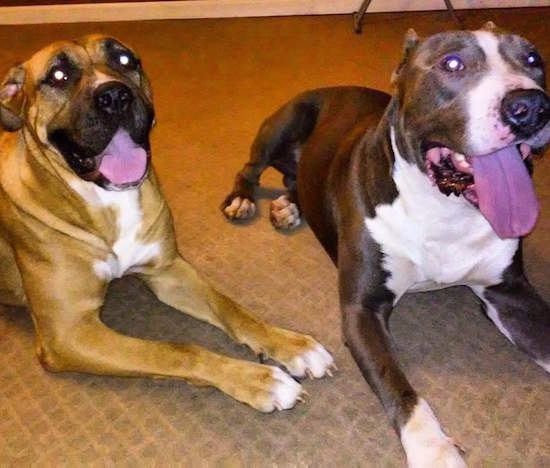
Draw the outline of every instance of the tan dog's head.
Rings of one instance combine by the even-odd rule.
[[[122,190],[138,186],[146,176],[150,157],[149,135],[154,119],[154,113],[150,85],[136,53],[116,39],[99,35],[91,35],[72,41],[57,42],[39,51],[23,64],[13,67],[0,86],[0,124],[6,131],[18,131],[23,127],[27,128],[39,144],[54,149],[54,153],[61,156],[72,170],[81,177],[109,190]]]

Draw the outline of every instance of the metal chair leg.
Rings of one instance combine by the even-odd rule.
[[[354,15],[354,29],[357,34],[360,34],[362,30],[362,22],[369,6],[372,0],[363,0],[359,9]],[[451,0],[444,0],[447,10],[455,23],[458,29],[463,29],[462,25],[458,17],[456,16]]]
[[[456,25],[458,29],[463,29],[461,22],[457,16],[456,16],[451,0],[444,0],[446,6],[448,11]]]
[[[357,34],[360,34],[362,30],[362,22],[366,12],[372,0],[363,0],[363,1],[358,12],[355,13],[354,18],[354,29]]]

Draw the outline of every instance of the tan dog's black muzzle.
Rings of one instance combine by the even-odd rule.
[[[131,105],[134,99],[132,92],[125,84],[117,81],[110,82],[104,83],[95,90],[93,99],[97,110],[105,114],[112,116],[125,114],[131,109]]]

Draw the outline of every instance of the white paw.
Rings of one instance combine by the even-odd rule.
[[[301,395],[303,394],[302,386],[291,377],[279,368],[273,366],[273,377],[274,381],[270,393],[270,398],[264,404],[262,411],[269,412],[276,410],[283,410],[293,408],[298,401],[302,401]]]
[[[411,417],[405,426],[401,429],[401,440],[407,456],[407,463],[409,468],[464,468],[467,466],[460,454],[458,449],[451,439],[442,431],[436,417],[425,400],[419,399]]]
[[[546,372],[550,373],[550,360],[546,362],[545,362],[541,360],[536,360],[536,363],[542,367]]]
[[[256,211],[256,207],[254,202],[247,198],[235,197],[229,205],[225,207],[223,211],[226,217],[230,219],[245,219],[250,218],[254,215]]]
[[[314,348],[307,351],[293,358],[286,366],[291,375],[298,377],[302,377],[306,375],[312,378],[320,378],[326,375],[331,375],[331,369],[335,369],[334,359],[331,355],[321,344],[317,343]]]
[[[273,226],[279,229],[292,229],[300,225],[301,222],[299,210],[296,204],[291,202],[286,195],[283,195],[271,202],[270,218]]]

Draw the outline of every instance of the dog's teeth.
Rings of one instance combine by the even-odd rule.
[[[530,156],[531,149],[529,145],[525,143],[521,143],[519,146],[519,149],[523,159],[525,159],[529,156]]]
[[[452,155],[452,151],[448,148],[444,147],[442,147],[440,151],[441,151],[441,156],[444,157],[449,157],[447,156]]]

